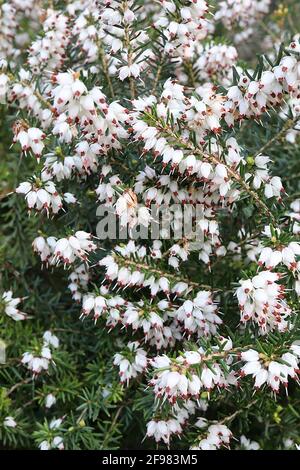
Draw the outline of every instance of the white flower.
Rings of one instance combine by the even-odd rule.
[[[62,436],[57,435],[52,438],[47,440],[42,441],[39,445],[40,450],[46,450],[57,449],[62,450],[64,449],[64,445],[63,438]],[[52,430],[52,435],[55,430],[58,430],[62,423],[63,419],[62,418],[54,419],[56,418],[52,419],[49,425],[49,429]]]
[[[52,447],[54,448],[58,448],[59,450],[63,450],[64,448],[63,438],[60,436],[55,436],[52,442]]]
[[[65,195],[63,196],[64,200],[67,204],[76,204],[77,202],[77,198],[71,193],[67,193],[69,192],[63,194]]]
[[[23,194],[25,195],[25,199],[30,210],[34,208],[38,211],[45,211],[49,217],[49,212],[50,210],[55,214],[59,212],[62,208],[62,200],[56,189],[56,187],[52,181],[48,181],[44,183],[37,178],[33,184],[26,182],[20,184],[16,189],[16,193]]]
[[[116,213],[120,218],[120,222],[123,227],[128,225],[131,228],[138,224],[143,225],[147,227],[150,221],[151,217],[150,213],[148,208],[143,206],[139,206],[137,201],[137,197],[135,193],[130,189],[124,191],[122,195],[118,199],[115,205]]]
[[[147,360],[146,353],[143,349],[139,347],[139,343],[137,341],[128,343],[127,347],[124,353],[119,353],[115,354],[114,359],[114,364],[119,366],[119,370],[120,382],[129,384],[128,383],[131,378],[135,378],[137,375],[145,370],[147,365]]]
[[[6,314],[14,320],[17,321],[26,319],[27,315],[27,314],[21,311],[17,308],[18,304],[22,301],[22,298],[14,298],[12,297],[13,295],[12,291],[5,291],[2,296],[2,300],[4,303],[4,310]]]
[[[51,408],[56,402],[56,397],[52,394],[51,393],[47,395],[45,399],[45,404],[46,408]]]
[[[9,87],[9,78],[6,74],[2,73],[0,73],[0,99],[2,100],[6,95],[8,91]]]
[[[61,261],[66,265],[71,264],[78,258],[84,261],[88,260],[87,259],[87,254],[95,250],[97,245],[91,240],[92,236],[88,233],[83,231],[78,231],[73,235],[72,235],[67,238],[63,238],[56,241],[54,246],[53,253],[54,254],[52,263],[57,263],[57,264]]]
[[[58,338],[49,331],[46,331],[43,336],[44,342],[45,345],[49,345],[55,347],[53,348],[58,348],[59,344],[59,342]]]
[[[42,441],[39,445],[40,450],[45,451],[50,450],[50,443],[49,445],[48,441],[44,440],[46,441]]]
[[[140,69],[138,65],[139,64],[133,64],[130,66],[124,66],[119,69],[119,77],[121,81],[125,80],[127,78],[133,76],[131,77],[137,78],[140,74]]]
[[[38,160],[41,156],[45,145],[43,141],[45,140],[46,136],[44,132],[37,128],[29,128],[26,130],[20,130],[19,127],[15,136],[14,141],[21,143],[22,151],[27,152],[25,151],[31,150]]]
[[[27,369],[32,371],[34,378],[42,372],[47,371],[51,363],[53,363],[52,354],[51,348],[57,348],[59,344],[58,338],[49,331],[45,331],[43,338],[43,343],[40,348],[40,352],[38,355],[35,351],[33,352],[27,352],[23,353],[22,357],[21,362]]]
[[[32,244],[34,252],[40,253],[39,254],[41,258],[41,261],[47,263],[50,259],[53,252],[52,248],[56,241],[57,240],[52,237],[48,237],[50,238],[46,239],[42,236],[39,236],[33,240]]]
[[[228,446],[229,442],[232,437],[232,433],[227,426],[220,424],[214,424],[209,426],[206,432],[206,437],[199,440],[199,442],[194,444],[191,448],[193,450],[215,450],[223,446]],[[206,424],[204,421],[203,425],[206,426]]]
[[[14,428],[17,426],[17,422],[15,420],[12,416],[7,416],[4,420],[3,424],[5,425],[3,426]]]
[[[51,430],[52,429],[56,429],[59,428],[63,420],[61,419],[63,418],[59,418],[55,419],[52,419],[49,426]]]

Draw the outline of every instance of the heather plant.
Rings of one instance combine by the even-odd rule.
[[[299,384],[300,341],[299,326],[300,266],[300,144],[300,36],[297,26],[300,19],[300,5],[296,0],[227,0],[207,2],[203,0],[81,0],[55,1],[12,0],[0,2],[0,196],[1,200],[0,389],[0,443],[4,449],[191,449],[195,450],[236,449],[295,449],[300,445]]]

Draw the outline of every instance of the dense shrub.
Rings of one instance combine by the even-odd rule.
[[[299,395],[298,380],[300,353],[299,321],[300,269],[300,199],[299,188],[300,44],[296,26],[300,18],[299,1],[216,0],[209,5],[203,0],[137,1],[92,0],[56,1],[13,0],[0,3],[1,236],[0,369],[0,439],[2,448],[81,449],[151,448],[198,449],[271,449],[296,448],[299,438]]]

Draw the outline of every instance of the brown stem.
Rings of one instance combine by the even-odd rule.
[[[184,68],[188,76],[190,82],[190,86],[195,89],[197,85],[196,80],[195,74],[194,72],[193,65],[190,60],[186,60],[183,62]]]
[[[112,83],[111,78],[109,74],[108,66],[104,48],[100,40],[98,43],[99,56],[101,61],[103,73],[107,81],[107,84],[109,88],[110,92],[112,98],[115,98],[115,95]]]
[[[259,155],[264,153],[266,149],[272,145],[275,142],[281,139],[289,129],[291,129],[297,122],[300,119],[298,115],[292,119],[288,119],[285,123],[281,130],[276,134],[268,141],[256,152],[255,157]]]
[[[235,416],[237,416],[242,413],[246,410],[250,408],[258,402],[258,399],[251,401],[247,406],[239,409],[232,414],[224,418],[223,419],[223,420],[218,423],[223,424],[224,424],[228,422],[229,421],[231,421],[237,417]]]
[[[159,269],[151,267],[149,265],[141,263],[138,263],[131,259],[128,259],[122,258],[118,256],[118,260],[122,260],[121,263],[122,263],[126,266],[133,266],[138,269],[144,270],[152,274],[156,274],[160,277],[166,277],[177,282],[185,282],[192,287],[196,289],[202,288],[205,289],[211,290],[211,286],[204,284],[200,284],[191,280],[182,278],[181,276],[179,277],[173,274],[164,272]]]
[[[14,392],[15,390],[21,386],[31,382],[32,380],[31,376],[30,378],[24,379],[21,381],[15,384],[7,391],[6,395],[8,396]]]
[[[151,94],[155,94],[156,93],[156,89],[159,81],[162,69],[162,64],[160,64],[157,70],[156,76],[155,77],[153,86],[151,92]]]
[[[125,45],[127,49],[128,64],[129,68],[133,64],[132,55],[132,51],[130,38],[129,29],[127,23],[124,27],[124,39]],[[134,100],[136,95],[135,89],[135,85],[134,80],[132,76],[129,76],[129,83],[130,89],[131,99]],[[128,7],[128,2],[123,0],[122,5],[122,11],[124,12],[126,11]]]
[[[120,414],[124,406],[123,404],[117,411],[111,423],[109,430],[106,432],[105,437],[102,444],[100,449],[102,450],[106,450],[105,448],[106,444],[110,437],[110,434],[116,424]]]

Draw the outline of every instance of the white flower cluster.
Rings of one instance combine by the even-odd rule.
[[[277,283],[283,276],[279,273],[268,271],[262,271],[251,279],[240,281],[241,286],[237,289],[236,293],[241,311],[241,322],[244,323],[250,321],[256,322],[262,335],[276,329],[280,331],[285,331],[288,327],[288,318],[292,312],[285,300],[285,286]]]
[[[58,193],[55,185],[52,181],[48,181],[43,186],[41,180],[35,180],[35,183],[25,182],[21,183],[16,189],[16,193],[20,194],[24,194],[27,204],[29,209],[35,209],[40,212],[45,210],[48,216],[50,211],[54,214],[58,213],[62,208],[63,205],[61,196]]]
[[[181,435],[184,427],[188,421],[189,417],[195,413],[195,404],[191,401],[187,401],[182,408],[177,405],[174,406],[173,417],[166,419],[161,419],[157,418],[153,419],[147,423],[147,436],[154,438],[156,442],[162,441],[166,444],[169,445],[171,437],[175,435]]]
[[[8,2],[2,2],[0,9],[0,57],[8,58],[14,63],[17,61],[21,53],[21,50],[24,45],[28,44],[30,40],[30,37],[23,24],[27,21],[31,21],[35,27],[37,24],[37,19],[42,13],[42,2],[34,0],[26,0],[22,1],[18,0],[11,0]]]
[[[240,42],[248,38],[254,31],[252,27],[256,22],[263,18],[269,11],[271,4],[271,0],[223,0],[218,3],[218,7],[215,14],[215,21],[222,21],[222,22],[226,28],[231,30],[235,26],[242,28],[242,32],[235,35],[236,42]]]
[[[19,142],[21,146],[23,152],[27,152],[30,149],[39,161],[44,148],[44,140],[47,136],[41,130],[37,128],[33,128],[23,129],[21,124],[17,123],[14,127],[15,133],[14,142]]]
[[[194,56],[197,44],[207,36],[212,27],[209,22],[205,17],[208,12],[208,3],[204,0],[188,0],[185,6],[179,7],[174,0],[163,0],[161,2],[164,12],[154,23],[154,27],[158,29],[162,29],[166,38],[164,49],[167,54],[178,56],[182,59],[189,59]]]
[[[240,442],[242,450],[259,450],[260,448],[259,443],[255,441],[251,441],[250,439],[243,435],[241,435],[240,440]]]
[[[153,299],[159,292],[163,292],[168,298],[170,294],[182,293],[188,289],[188,285],[184,283],[172,282],[165,276],[160,276],[156,269],[147,269],[147,256],[159,259],[159,251],[156,247],[161,245],[161,241],[154,242],[153,249],[148,254],[146,246],[140,245],[136,245],[132,239],[124,246],[115,246],[116,254],[106,256],[99,261],[99,265],[105,267],[106,273],[106,280],[110,282],[114,281],[122,288],[129,286],[133,288],[139,288],[144,287],[149,289]],[[140,261],[140,267],[132,258],[134,254]],[[145,273],[141,268],[146,267]]]
[[[114,356],[114,365],[117,365],[119,368],[119,374],[121,383],[128,383],[131,378],[135,378],[138,374],[143,372],[147,367],[147,361],[146,352],[140,347],[138,342],[129,342],[125,350],[119,353]]]
[[[32,72],[21,67],[15,74],[14,79],[11,78],[8,82],[10,86],[6,91],[7,95],[7,100],[9,104],[13,104],[17,102],[20,109],[28,110],[32,116],[38,119],[41,129],[35,126],[31,126],[23,120],[17,120],[13,126],[14,136],[15,142],[18,141],[17,137],[20,132],[26,148],[24,151],[27,151],[27,145],[33,146],[32,149],[33,155],[35,148],[38,152],[43,151],[46,136],[44,136],[46,129],[50,126],[52,117],[51,106],[36,89],[36,84],[32,82]],[[28,132],[29,129],[34,129],[31,133],[31,137],[38,142],[32,141]],[[39,161],[39,152],[36,156]],[[38,135],[38,141],[36,138]],[[22,146],[22,140],[20,143]]]
[[[230,85],[232,67],[236,64],[238,57],[238,53],[235,47],[224,44],[213,44],[211,45],[199,47],[198,51],[199,57],[196,62],[196,66],[199,70],[199,74],[202,80],[209,81],[213,80],[213,81],[226,86]]]
[[[215,347],[212,353],[206,352],[201,348],[197,351],[185,351],[182,355],[172,359],[165,355],[154,358],[150,363],[154,369],[154,375],[149,383],[158,399],[167,399],[171,405],[176,406],[178,400],[197,400],[202,389],[210,391],[215,387],[221,388],[239,385],[239,380],[248,375],[252,375],[255,380],[254,385],[255,389],[259,389],[265,384],[278,394],[281,384],[287,389],[289,377],[298,383],[299,361],[299,347],[296,343],[290,347],[289,351],[277,357],[251,349],[238,353],[233,350],[231,341],[223,339],[223,350]],[[240,360],[245,363],[241,367]]]
[[[100,12],[99,18],[102,31],[99,31],[100,36],[104,43],[108,46],[107,55],[107,62],[112,64],[108,68],[110,75],[118,74],[119,79],[123,81],[128,78],[138,78],[144,71],[148,69],[148,61],[154,58],[152,50],[142,46],[147,45],[149,38],[146,30],[137,30],[133,36],[133,24],[139,15],[134,6],[134,2],[131,0],[124,2],[109,2],[109,5]],[[116,52],[120,53],[119,59],[114,56]]]
[[[174,360],[165,355],[155,357],[150,363],[154,369],[154,375],[149,383],[153,390],[157,398],[167,399],[171,404],[175,404],[179,398],[183,400],[187,400],[191,398],[198,399],[201,389],[211,390],[215,387],[227,387],[230,385],[237,385],[237,378],[234,371],[225,374],[218,361],[208,365],[208,360],[204,352],[203,348],[199,348],[198,351],[185,351],[183,355],[179,356]],[[223,338],[223,347],[225,352],[231,349],[232,345],[231,341]],[[231,362],[230,356],[227,361]],[[226,357],[224,351],[222,356]],[[217,356],[217,347],[215,353]]]
[[[68,143],[79,134],[75,124],[78,123],[81,131],[85,136],[85,140],[81,140],[77,147],[77,151],[82,158],[84,167],[87,172],[92,171],[97,160],[97,155],[102,154],[106,154],[110,148],[120,149],[119,139],[129,137],[123,125],[129,119],[127,110],[115,101],[108,105],[105,96],[99,87],[94,87],[89,91],[77,72],[67,72],[52,75],[51,80],[53,84],[52,93],[54,110],[57,117],[54,123],[54,133],[60,135],[60,141]]]
[[[21,311],[17,308],[19,303],[23,300],[23,299],[19,297],[14,299],[13,294],[11,290],[3,293],[1,302],[4,304],[4,310],[5,314],[12,318],[13,320],[17,321],[26,319],[27,315],[27,314]]]
[[[297,58],[293,56],[285,56],[279,61],[281,62],[270,70],[263,71],[259,80],[251,80],[248,76],[241,74],[237,85],[229,87],[228,92],[228,100],[226,104],[227,112],[231,113],[234,119],[242,119],[246,117],[253,117],[257,118],[269,108],[277,106],[283,102],[284,95],[287,93],[289,97],[298,97],[298,88],[300,75],[299,64]],[[288,47],[292,50],[292,42]]]
[[[62,450],[64,449],[64,446],[63,437],[59,435],[59,429],[64,419],[60,418],[53,418],[49,424],[49,431],[53,434],[51,435],[56,434],[53,438],[47,440],[43,440],[39,445],[40,450],[46,451],[55,449]]]
[[[298,378],[300,355],[300,346],[295,344],[291,346],[291,347],[289,352],[285,353],[279,358],[280,362],[277,359],[271,360],[264,354],[251,349],[241,353],[241,358],[245,363],[240,372],[241,376],[250,375],[255,379],[254,387],[258,389],[265,383],[275,392],[278,393],[281,384],[287,389],[289,377],[297,381],[298,383]]]
[[[119,216],[121,226],[128,226],[132,228],[137,225],[141,225],[148,226],[151,216],[148,209],[145,207],[138,207],[136,194],[130,189],[123,192],[123,193],[118,199],[115,205],[116,214]]]
[[[208,426],[207,430],[205,432],[206,436],[200,439],[196,444],[191,447],[192,450],[215,450],[221,447],[228,447],[229,444],[232,437],[232,433],[226,425],[217,423],[219,424],[213,424]],[[199,419],[196,424],[200,429],[207,428],[207,422],[203,419]]]
[[[292,228],[293,232],[293,234],[298,235],[300,232],[300,199],[295,199],[290,205],[291,212],[288,214],[290,218],[294,221],[295,221]]]
[[[222,322],[221,318],[217,314],[217,305],[213,302],[210,291],[199,291],[194,300],[186,300],[176,313],[176,317],[181,324],[182,322],[184,330],[189,336],[196,333],[198,337],[202,336],[206,336],[210,334],[215,335],[217,332],[218,327]]]
[[[88,253],[92,252],[96,249],[96,245],[92,240],[91,234],[83,231],[78,231],[66,238],[47,237],[39,236],[32,243],[34,251],[38,253],[43,263],[51,265],[57,265],[61,262],[65,265],[69,265],[73,263],[77,260],[87,261]]]
[[[50,70],[54,70],[62,67],[65,61],[65,50],[71,42],[69,26],[69,18],[65,15],[50,9],[47,12],[43,22],[43,36],[38,38],[30,44],[28,63],[33,73],[38,74],[44,69]]]
[[[10,428],[15,428],[17,426],[17,422],[15,420],[12,416],[8,416],[4,418],[3,425]]]
[[[43,343],[39,350],[38,355],[35,350],[31,352],[27,352],[23,353],[21,362],[26,368],[32,372],[33,378],[37,376],[42,372],[48,370],[51,363],[53,363],[52,354],[52,348],[58,348],[59,344],[58,338],[49,331],[46,331],[43,336]]]
[[[138,254],[142,262],[146,254],[146,247],[137,247],[132,240],[125,247],[116,247],[116,254],[102,259],[99,264],[106,267],[106,279],[110,282],[116,282],[122,288],[136,288],[147,287],[151,289],[153,299],[159,291],[164,294],[167,298],[149,305],[143,301],[135,302],[128,302],[121,297],[110,294],[109,286],[102,286],[98,295],[90,294],[84,294],[82,304],[82,315],[87,316],[93,311],[95,321],[101,316],[106,318],[107,326],[111,328],[122,323],[126,328],[131,327],[133,331],[142,330],[145,340],[159,349],[173,343],[175,339],[180,339],[183,334],[202,336],[207,336],[216,333],[218,327],[222,322],[217,313],[217,306],[214,302],[210,291],[199,291],[193,301],[187,299],[180,308],[177,303],[182,303],[180,298],[188,292],[189,286],[183,282],[176,282],[176,278],[157,277],[157,272],[153,268],[153,276],[145,270],[145,274],[140,270],[141,265],[137,266],[133,258],[129,258],[131,254]],[[155,259],[158,257],[160,243],[154,243],[152,253]],[[124,256],[128,258],[127,266],[119,267],[119,263],[124,265]],[[77,283],[73,288],[76,293]]]
[[[89,280],[89,274],[87,268],[85,264],[82,264],[75,268],[75,269],[69,276],[69,278],[68,278],[70,282],[68,286],[68,287],[72,294],[72,298],[77,302],[80,302],[82,298],[82,294],[81,290],[85,291],[87,288]]]
[[[296,257],[300,255],[300,244],[297,242],[291,242],[286,246],[281,246],[276,249],[273,249],[269,247],[266,247],[262,249],[258,262],[259,266],[264,266],[268,269],[272,269],[281,263],[283,263],[289,269],[293,271],[298,269]]]

